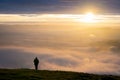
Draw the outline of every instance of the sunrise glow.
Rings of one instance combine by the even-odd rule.
[[[92,12],[87,12],[89,13],[84,14],[82,19],[81,20],[82,22],[89,23],[97,22],[96,17]]]

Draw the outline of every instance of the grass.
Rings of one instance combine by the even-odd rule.
[[[36,71],[31,69],[0,69],[0,80],[120,80],[120,76],[104,75],[91,74],[83,73],[72,72],[60,71],[54,71],[40,70]]]

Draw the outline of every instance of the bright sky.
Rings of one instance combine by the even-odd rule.
[[[58,21],[58,22],[62,21],[62,22],[66,21],[79,22],[84,22],[84,21],[88,22],[86,21],[91,22],[93,19],[93,23],[94,21],[97,22],[112,22],[110,21],[115,22],[119,22],[120,20],[120,15],[96,15],[89,13],[85,13],[87,14],[74,15],[76,14],[0,14],[0,22],[27,22],[25,21],[29,22],[27,21],[40,22],[50,22],[52,18],[52,21]]]
[[[3,23],[10,22],[14,23],[25,22],[33,22],[41,24],[44,23],[56,23],[65,24],[69,23],[67,24],[74,23],[79,24],[84,23],[82,24],[86,23],[84,24],[91,24],[89,23],[94,24],[98,24],[105,23],[114,24],[118,25],[120,21],[120,15],[100,15],[89,12],[88,12],[84,14],[0,14],[0,21],[1,25]]]
[[[50,1],[46,0],[0,0],[0,23],[11,22],[34,22],[45,23],[58,22],[63,23],[67,23],[67,22],[80,24],[81,23],[90,23],[94,24],[99,23],[117,23],[117,25],[120,21],[120,16],[119,12],[120,6],[119,7],[120,1],[118,0],[48,0]]]

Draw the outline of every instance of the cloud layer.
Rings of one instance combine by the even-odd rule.
[[[1,25],[0,28],[0,67],[3,68],[34,68],[33,64],[33,60],[36,56],[39,58],[40,62],[39,69],[58,70],[65,70],[72,71],[85,72],[103,74],[107,74],[120,75],[120,59],[120,55],[119,28],[115,28],[107,27],[109,28],[104,27],[100,28],[90,27],[92,28],[74,27],[69,26],[63,27],[65,26],[59,27],[54,27],[37,25],[26,25],[22,26],[18,25]]]

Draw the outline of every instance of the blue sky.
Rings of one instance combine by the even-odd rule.
[[[1,14],[10,13],[10,14],[15,13],[67,13],[65,14],[72,13],[82,13],[83,9],[85,9],[87,7],[93,9],[91,8],[96,8],[97,10],[97,12],[104,13],[112,13],[117,14],[115,13],[119,14],[120,10],[120,0],[0,0],[0,12]]]

